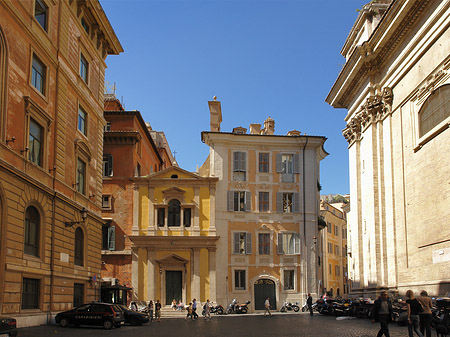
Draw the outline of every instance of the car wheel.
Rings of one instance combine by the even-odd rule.
[[[63,327],[63,328],[68,326],[69,324],[69,320],[66,318],[62,318],[60,321],[60,326]]]
[[[293,306],[293,308],[294,312],[298,312],[299,311],[299,307],[297,306]]]
[[[104,329],[108,330],[112,328],[113,327],[113,323],[111,321],[107,320],[106,319],[103,323],[103,325]]]
[[[130,325],[135,326],[139,325],[139,321],[138,319],[133,317],[133,318],[130,319]]]

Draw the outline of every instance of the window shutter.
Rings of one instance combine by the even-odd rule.
[[[238,152],[234,152],[233,155],[233,171],[238,171],[239,169],[239,157],[240,153]]]
[[[276,169],[278,173],[281,173],[283,170],[282,158],[282,154],[280,153],[279,152],[276,156]]]
[[[283,254],[283,235],[282,233],[278,233],[278,238],[277,253],[281,255]]]
[[[294,154],[293,157],[293,173],[300,173],[300,164],[299,160],[300,158],[299,154]]]
[[[233,211],[234,209],[234,191],[227,191],[227,210],[229,211]]]
[[[300,235],[296,233],[295,235],[294,233],[294,254],[300,254]]]
[[[300,211],[299,202],[299,193],[295,192],[297,193],[293,193],[292,198],[293,196],[292,204],[293,202],[293,211],[294,213],[298,213]]]
[[[252,254],[252,234],[250,233],[246,233],[246,254]]]
[[[247,212],[251,212],[251,192],[245,192],[245,211]]]
[[[245,172],[246,172],[246,153],[244,152],[240,152],[240,171]]]
[[[115,250],[115,228],[116,227],[112,226],[108,228],[108,250]]]
[[[108,176],[113,176],[113,157],[112,155],[108,155]]]
[[[277,192],[277,212],[278,212],[282,213],[283,211],[283,193],[281,192]]]
[[[234,239],[233,244],[233,254],[239,254],[239,237],[240,233],[238,232],[234,232],[233,235]]]

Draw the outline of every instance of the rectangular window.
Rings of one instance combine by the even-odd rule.
[[[36,122],[32,119],[30,119],[29,132],[29,150],[28,159],[32,162],[42,167],[42,158],[41,160],[42,154],[43,132],[43,128]]]
[[[337,265],[335,267],[335,276],[340,276],[340,267],[341,266]]]
[[[338,245],[335,245],[335,255],[338,256],[339,256],[339,249]]]
[[[329,275],[332,275],[332,266],[333,265],[329,264]]]
[[[233,235],[233,254],[251,254],[252,250],[251,237],[251,233],[245,232],[234,232]]]
[[[108,121],[104,127],[104,131],[108,132],[111,131],[111,123],[109,122]]]
[[[259,212],[268,212],[269,210],[269,192],[259,192]]]
[[[86,128],[87,130],[86,125],[87,115],[85,111],[80,107],[79,106],[78,115],[78,130],[83,133],[81,134],[87,135]]]
[[[102,250],[115,250],[115,226],[102,225]]]
[[[43,95],[45,95],[46,75],[46,67],[42,61],[35,55],[33,53],[32,65],[32,69],[31,84]]]
[[[277,248],[278,254],[280,254],[294,255],[300,254],[300,235],[297,233],[279,233],[278,236],[278,250]]]
[[[293,270],[284,270],[284,290],[294,290],[295,288],[294,280],[295,276],[295,271]]]
[[[183,225],[186,227],[190,227],[191,225],[191,208],[184,208],[183,211]]]
[[[74,288],[73,303],[74,307],[76,307],[84,303],[84,284],[74,283]]]
[[[48,8],[42,0],[35,0],[35,7],[34,16],[37,21],[44,30],[47,31],[47,24]]]
[[[81,193],[82,194],[86,194],[86,163],[79,158],[77,160],[77,173],[76,180],[77,192]]]
[[[242,191],[228,191],[228,211],[235,211],[250,212],[251,210],[251,194],[250,192]]]
[[[38,279],[27,278],[23,278],[22,297],[22,304],[21,309],[39,309],[40,287],[40,280]]]
[[[269,171],[269,153],[259,153],[259,172],[262,173],[268,173]]]
[[[164,227],[165,223],[165,209],[163,208],[158,208],[157,211],[157,225],[160,227]]]
[[[102,195],[102,209],[105,210],[110,210],[111,208],[111,195]]]
[[[259,254],[262,255],[270,255],[270,233],[259,233],[258,236],[258,246]]]
[[[344,256],[345,258],[346,254],[346,247],[342,247],[342,256]]]
[[[332,243],[329,243],[327,244],[328,248],[328,253],[331,254],[333,253],[333,247]]]
[[[336,224],[334,227],[334,234],[335,236],[339,236],[339,232],[338,227]]]
[[[81,18],[81,24],[86,33],[89,34],[89,32],[90,28],[88,24],[84,18]]]
[[[299,193],[295,192],[296,193],[286,192],[277,192],[277,212],[286,213],[295,213],[299,212]]]
[[[246,153],[244,152],[234,152],[233,155],[233,180],[236,181],[246,181]]]
[[[246,288],[246,271],[244,270],[235,270],[235,289],[238,290],[245,290]]]
[[[328,233],[332,233],[332,227],[331,223],[327,222],[327,231]]]
[[[87,83],[88,83],[88,78],[89,64],[83,54],[80,54],[80,75],[84,82]]]
[[[113,176],[113,158],[111,154],[104,154],[103,157],[103,176],[106,177]]]

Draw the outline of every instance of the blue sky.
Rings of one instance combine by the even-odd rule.
[[[349,193],[347,144],[341,132],[345,125],[346,110],[332,108],[324,101],[345,62],[340,51],[361,7],[368,1],[354,0],[276,0],[162,0],[99,0],[125,50],[123,54],[107,57],[106,81],[116,84],[116,95],[124,104],[127,110],[140,110],[146,122],[151,123],[153,129],[164,131],[180,167],[192,172],[205,161],[209,152],[209,147],[202,143],[200,133],[210,129],[208,103],[216,95],[221,102],[223,119],[221,130],[229,133],[236,126],[248,127],[252,123],[262,123],[270,115],[275,121],[275,134],[283,134],[295,129],[307,134],[328,137],[324,147],[330,155],[321,162],[321,194]]]

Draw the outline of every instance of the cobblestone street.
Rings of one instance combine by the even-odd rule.
[[[336,320],[335,318],[316,314],[312,317],[305,313],[299,314],[281,314],[277,313],[272,317],[265,317],[261,314],[255,315],[241,315],[213,316],[212,321],[205,321],[202,317],[196,321],[186,321],[182,319],[164,319],[159,323],[151,323],[140,326],[126,326],[119,329],[107,330],[100,328],[85,327],[79,328],[61,328],[57,326],[45,326],[19,329],[19,337],[35,337],[64,336],[68,337],[83,336],[106,336],[110,337],[121,336],[172,336],[177,335],[185,337],[190,336],[298,336],[329,337],[376,337],[380,324],[373,324],[367,319]],[[407,327],[401,327],[394,324],[390,326],[391,337],[404,337],[408,334]]]

